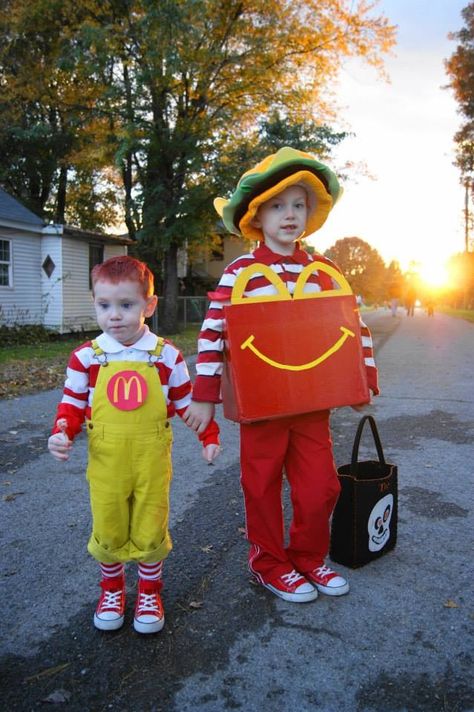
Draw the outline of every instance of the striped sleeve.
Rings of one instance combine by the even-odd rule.
[[[360,316],[359,317],[360,321],[362,346],[364,361],[366,369],[368,385],[370,390],[372,391],[374,395],[378,395],[380,392],[378,384],[378,374],[374,359],[373,344],[372,337],[369,329]]]
[[[196,370],[197,374],[193,389],[193,400],[203,402],[220,403],[222,398],[220,394],[224,355],[224,306],[230,305],[230,298],[237,274],[254,258],[250,255],[234,260],[225,270],[214,293],[210,293],[211,301],[198,338],[198,356],[196,364]]]
[[[89,389],[90,379],[89,370],[90,360],[89,356],[90,346],[90,342],[87,342],[73,351],[69,359],[66,374],[66,379],[63,391],[63,395],[57,410],[55,422],[52,431],[53,434],[61,431],[57,424],[57,420],[65,418],[67,422],[66,432],[70,440],[73,440],[76,435],[81,431],[89,401]]]

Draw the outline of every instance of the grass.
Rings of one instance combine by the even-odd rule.
[[[438,308],[437,310],[447,315],[455,317],[464,319],[474,324],[474,310],[466,309],[454,309],[450,307],[443,307]]]
[[[86,339],[79,336],[62,340],[32,344],[0,347],[0,364],[5,365],[15,362],[36,359],[56,359],[62,356],[64,359],[65,365],[70,352]],[[167,337],[171,341],[181,350],[184,356],[188,356],[197,352],[197,338],[200,326],[196,325],[194,326],[189,326],[181,332]]]

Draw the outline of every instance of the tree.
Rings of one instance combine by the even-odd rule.
[[[464,252],[452,256],[448,262],[449,284],[449,296],[452,306],[456,308],[469,309],[474,309],[474,252]]]
[[[374,302],[383,301],[386,297],[385,279],[386,273],[385,265],[379,253],[366,242],[357,237],[348,237],[336,241],[334,245],[325,252],[325,256],[334,261],[341,270],[348,281],[354,293],[363,297],[365,301]]]
[[[97,83],[74,72],[68,57],[67,46],[73,42],[74,11],[68,19],[63,18],[61,5],[57,2],[25,2],[21,0],[5,0],[0,9],[0,31],[2,38],[0,53],[0,79],[2,90],[0,101],[0,183],[38,215],[61,222],[67,219],[79,219],[83,227],[96,228],[110,224],[117,201],[116,191],[111,192],[110,168],[107,172],[104,167],[113,165],[113,157],[104,132],[104,119],[96,116],[92,109],[97,98]]]
[[[373,5],[363,0],[349,3],[344,0],[221,0],[90,0],[81,4],[67,0],[9,0],[10,7],[21,7],[22,15],[63,28],[56,45],[59,50],[54,66],[66,67],[69,82],[87,88],[93,99],[88,110],[107,127],[106,147],[113,149],[123,184],[125,221],[130,234],[139,238],[139,252],[157,269],[163,268],[165,311],[164,331],[175,331],[177,316],[177,253],[180,246],[193,241],[201,242],[215,220],[211,200],[229,186],[219,181],[224,164],[233,172],[234,183],[239,171],[229,157],[258,145],[263,123],[277,112],[290,125],[302,125],[308,118],[320,127],[331,115],[328,89],[338,72],[343,58],[356,54],[380,70],[383,54],[394,44],[394,29],[383,16],[373,15]],[[83,126],[86,136],[91,126],[87,119]]]
[[[465,232],[465,251],[469,251],[470,210],[469,206],[472,201],[472,195],[474,176],[474,2],[470,2],[461,12],[465,24],[460,30],[449,34],[449,38],[458,41],[457,48],[450,58],[445,61],[445,67],[450,79],[450,86],[453,90],[463,121],[461,127],[454,137],[457,147],[455,165],[459,168],[461,181],[465,189],[465,204],[464,208]]]

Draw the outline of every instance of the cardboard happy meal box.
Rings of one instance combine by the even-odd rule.
[[[225,339],[226,343],[222,389],[224,415],[231,420],[246,423],[367,402],[369,395],[361,341],[358,311],[355,298],[347,281],[336,269],[322,262],[315,261],[305,267],[300,274],[292,297],[280,277],[266,265],[254,264],[240,273],[234,286],[230,305],[224,308],[226,327]],[[257,297],[243,297],[248,281],[256,274],[262,275],[275,286],[276,294]],[[314,292],[304,292],[307,279],[316,271],[327,272],[339,288]]]

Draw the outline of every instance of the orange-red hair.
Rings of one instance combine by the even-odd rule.
[[[97,265],[92,269],[91,274],[92,285],[93,291],[95,284],[99,281],[107,281],[116,284],[122,281],[129,281],[136,282],[141,286],[145,298],[152,296],[154,292],[154,278],[153,274],[145,263],[130,256],[116,256],[108,259],[102,263]]]

